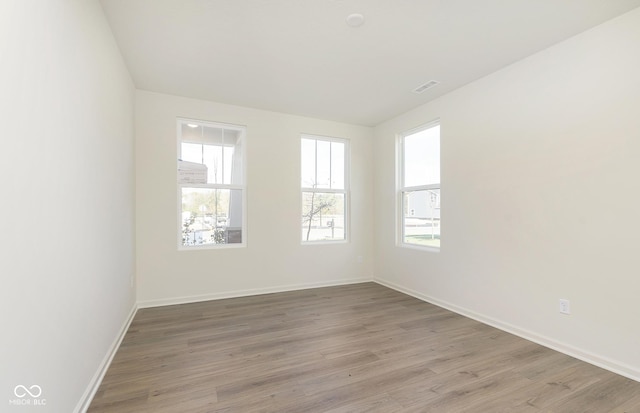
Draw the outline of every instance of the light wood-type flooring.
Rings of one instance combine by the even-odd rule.
[[[365,283],[138,310],[132,323],[89,409],[90,413],[238,412],[317,413],[376,412],[465,412],[482,413],[511,412],[606,413],[640,412],[640,383],[620,376],[374,283]]]

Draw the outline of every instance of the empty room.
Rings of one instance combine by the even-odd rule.
[[[1,0],[0,5],[0,110],[5,126],[0,153],[4,201],[0,205],[3,340],[0,363],[1,412],[106,413],[399,412],[640,412],[640,75],[640,0]]]

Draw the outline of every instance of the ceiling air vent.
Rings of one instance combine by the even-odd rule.
[[[435,80],[431,80],[426,83],[419,86],[415,89],[413,91],[414,93],[418,93],[418,94],[422,93],[426,90],[435,86],[441,82]]]

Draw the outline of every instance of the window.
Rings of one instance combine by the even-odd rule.
[[[179,232],[179,246],[183,248],[230,245],[241,246],[245,244],[245,207],[244,150],[245,128],[238,126],[218,124],[208,122],[178,119],[179,154],[178,159]]]
[[[304,135],[301,140],[301,179],[302,201],[302,242],[323,241],[346,241],[347,233],[348,173],[347,163],[348,155],[348,145],[347,140]]]
[[[433,123],[408,132],[400,136],[399,183],[400,224],[400,244],[440,248],[441,225],[440,208],[441,191],[440,182],[440,125]]]

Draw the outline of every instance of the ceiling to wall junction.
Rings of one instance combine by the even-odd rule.
[[[152,91],[356,124],[372,126],[429,101],[534,53],[639,6],[639,0],[245,0],[100,0],[137,88]],[[355,12],[366,18],[360,27],[350,27],[346,18]],[[430,80],[441,82],[420,94],[412,91]]]

